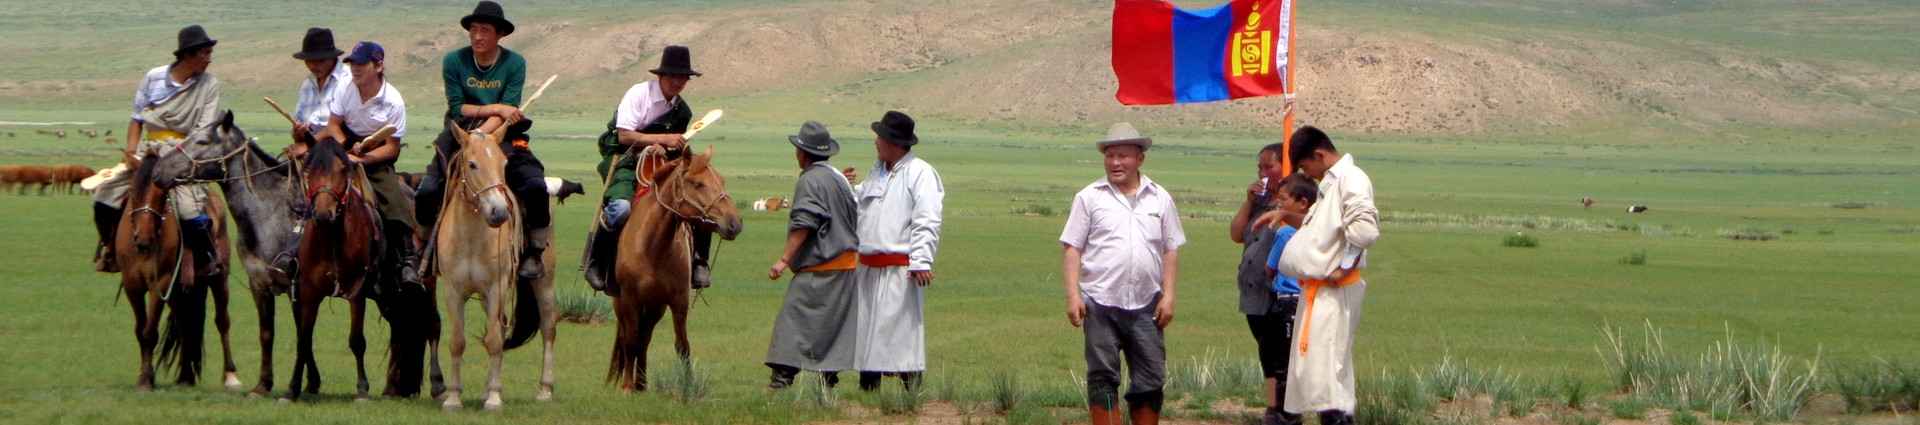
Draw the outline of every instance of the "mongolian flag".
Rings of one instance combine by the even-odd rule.
[[[1203,9],[1183,9],[1163,0],[1116,0],[1113,16],[1112,38],[1112,65],[1119,84],[1117,99],[1124,105],[1143,105],[1207,102],[1287,93],[1293,0],[1236,0]]]

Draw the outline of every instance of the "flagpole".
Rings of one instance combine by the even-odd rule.
[[[1296,0],[1280,0],[1285,2],[1287,26],[1286,45],[1287,66],[1285,70],[1283,96],[1282,143],[1283,147],[1282,164],[1284,175],[1291,175],[1295,167],[1291,162],[1290,154],[1291,150],[1291,139],[1295,122],[1295,116],[1293,104],[1298,83],[1295,77],[1295,70],[1300,64],[1294,60],[1294,53],[1299,45],[1294,24],[1294,17],[1298,12],[1296,8],[1297,4]]]

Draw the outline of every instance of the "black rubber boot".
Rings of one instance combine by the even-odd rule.
[[[790,387],[794,382],[795,378],[799,372],[799,369],[791,366],[772,364],[767,364],[771,371],[768,388],[772,390],[781,390]]]
[[[95,202],[93,206],[93,217],[99,237],[99,243],[96,247],[95,269],[100,272],[115,273],[119,272],[114,246],[118,226],[121,219],[123,210],[112,206]]]
[[[589,238],[589,244],[583,256],[583,267],[586,281],[593,290],[606,293],[611,296],[618,293],[617,285],[611,285],[613,270],[611,266],[616,262],[619,232],[612,230],[602,229],[597,226]]]
[[[1354,417],[1346,412],[1335,410],[1328,410],[1319,412],[1320,425],[1354,425]]]
[[[709,262],[712,233],[695,229],[692,233],[692,288],[697,290],[712,287],[711,268]]]
[[[860,390],[870,392],[878,389],[884,374],[880,372],[871,372],[863,371],[859,373],[859,386]]]
[[[517,273],[520,278],[530,280],[540,278],[544,273],[544,268],[541,262],[550,239],[551,227],[545,227],[527,232],[527,239],[521,255],[522,259]]]
[[[183,241],[195,257],[196,263],[201,266],[198,271],[200,275],[212,275],[224,272],[224,262],[218,261],[216,248],[212,234],[213,224],[210,219],[204,220],[183,220]]]

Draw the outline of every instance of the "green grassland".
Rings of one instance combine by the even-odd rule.
[[[1665,118],[1652,109],[1604,110],[1557,127],[1497,133],[1373,134],[1331,127],[1336,142],[1373,176],[1384,221],[1356,351],[1364,389],[1383,373],[1401,376],[1450,360],[1542,381],[1569,376],[1598,395],[1618,395],[1602,354],[1602,327],[1660,326],[1670,350],[1687,357],[1721,341],[1776,344],[1786,354],[1839,367],[1885,360],[1920,362],[1920,285],[1920,155],[1912,135],[1920,101],[1902,73],[1880,93],[1793,85],[1811,98],[1873,105],[1869,117],[1825,128]],[[343,302],[324,306],[315,349],[326,384],[319,399],[290,406],[219,390],[212,372],[201,387],[134,392],[137,350],[117,276],[93,273],[89,261],[95,239],[85,195],[20,195],[6,190],[0,200],[0,423],[289,423],[798,423],[849,419],[902,423],[910,416],[885,416],[887,399],[842,387],[825,408],[800,391],[769,395],[761,361],[785,285],[764,278],[783,236],[785,214],[746,212],[747,232],[718,248],[715,287],[705,292],[691,319],[694,356],[711,394],[688,402],[661,391],[629,396],[603,383],[614,325],[566,323],[560,327],[557,398],[551,403],[533,402],[539,352],[525,348],[507,354],[505,412],[478,413],[478,391],[467,390],[468,411],[447,415],[426,399],[349,402],[353,377]],[[965,110],[922,114],[920,156],[939,169],[949,194],[937,282],[927,293],[929,398],[950,401],[971,422],[1080,421],[1080,333],[1063,320],[1057,236],[1073,193],[1102,175],[1092,144],[1112,117],[1143,122],[1210,107],[1094,109],[1093,119],[1047,120]],[[42,2],[0,2],[0,116],[8,122],[85,121],[91,125],[1,125],[0,165],[76,163],[99,167],[116,161],[130,79],[162,61],[180,22],[204,22],[221,42],[214,69],[230,82],[225,102],[270,151],[286,144],[284,122],[256,99],[265,94],[291,106],[299,65],[283,58],[303,27],[329,24],[350,40],[458,40],[452,21],[471,7],[465,3],[398,1],[312,4],[292,1]],[[1915,66],[1916,8],[1903,2],[1548,2],[1370,0],[1302,3],[1303,12],[1328,26],[1412,32],[1448,43],[1583,37],[1659,51],[1637,61],[1682,60],[1724,48],[1764,56],[1892,69]],[[851,71],[764,87],[743,87],[716,73],[688,89],[696,109],[727,108],[728,117],[695,142],[711,147],[736,201],[789,194],[797,168],[785,139],[805,118],[825,121],[844,145],[834,164],[867,169],[875,159],[866,123],[887,109],[931,109],[969,94],[909,97],[938,82],[975,81],[988,86],[1037,54],[1106,47],[1085,37],[1090,21],[1064,26],[1071,37],[1043,38],[906,72]],[[1196,364],[1246,364],[1253,351],[1233,283],[1240,248],[1227,239],[1227,225],[1254,173],[1252,153],[1276,134],[1231,125],[1142,126],[1157,142],[1143,170],[1175,194],[1190,243],[1183,249],[1177,317],[1167,336],[1176,399],[1254,399],[1255,387],[1193,388]],[[593,143],[621,89],[646,76],[641,66],[611,70],[584,66],[592,75],[565,74],[536,111],[535,148],[551,175],[595,183]],[[540,0],[510,4],[532,50],[560,51],[529,28],[562,20],[580,27],[609,26],[658,14],[709,12],[803,20],[818,2]],[[413,114],[401,170],[421,170],[441,110],[430,64],[401,62],[423,44],[388,45]],[[574,269],[601,185],[588,183],[590,196],[556,208],[559,286],[565,299],[595,299]],[[236,296],[232,339],[242,381],[254,382],[260,356],[251,301]],[[994,377],[1011,374],[1029,391],[1026,404],[1051,410],[992,413]],[[284,303],[275,341],[277,390],[285,390],[295,340]],[[368,326],[374,361],[384,355],[385,325],[377,320]],[[79,127],[116,131],[111,143],[74,135]],[[464,374],[470,384],[485,379],[477,348]],[[656,374],[671,370],[671,350],[650,353]],[[1532,249],[1502,246],[1516,232],[1538,241]],[[923,12],[957,2],[923,2],[899,7]],[[1183,408],[1183,419],[1234,420]],[[1773,241],[1733,240],[1729,234],[1763,234]],[[33,132],[67,128],[64,140]],[[1108,1],[1065,2],[1102,10]],[[1690,105],[1741,101],[1693,98]]]

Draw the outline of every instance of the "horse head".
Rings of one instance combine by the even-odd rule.
[[[507,159],[498,142],[505,134],[505,125],[491,133],[467,131],[454,122],[449,122],[448,127],[452,128],[460,149],[454,156],[454,160],[447,163],[447,174],[459,187],[458,195],[483,217],[489,227],[499,227],[511,217],[513,207],[505,181],[505,164]]]
[[[342,214],[343,205],[352,194],[350,177],[352,169],[346,150],[339,142],[331,139],[314,141],[305,159],[304,176],[308,187],[306,195],[314,219],[320,222],[331,223],[337,220]]]
[[[654,197],[675,215],[690,222],[702,230],[718,233],[726,240],[734,240],[744,228],[741,218],[727,191],[724,177],[711,165],[712,149],[710,145],[702,155],[685,155],[677,162],[660,170],[656,180],[660,186]]]
[[[150,153],[136,160],[131,186],[126,198],[127,218],[129,222],[128,237],[137,252],[149,252],[159,244],[161,226],[171,213],[171,206],[168,202],[168,190],[155,183],[155,173],[161,158],[156,154]]]
[[[220,120],[197,129],[190,133],[185,140],[171,148],[176,151],[159,159],[154,182],[164,188],[171,188],[183,182],[215,180],[228,178],[227,161],[253,147],[248,136],[234,123],[234,114],[229,110],[223,113]]]

